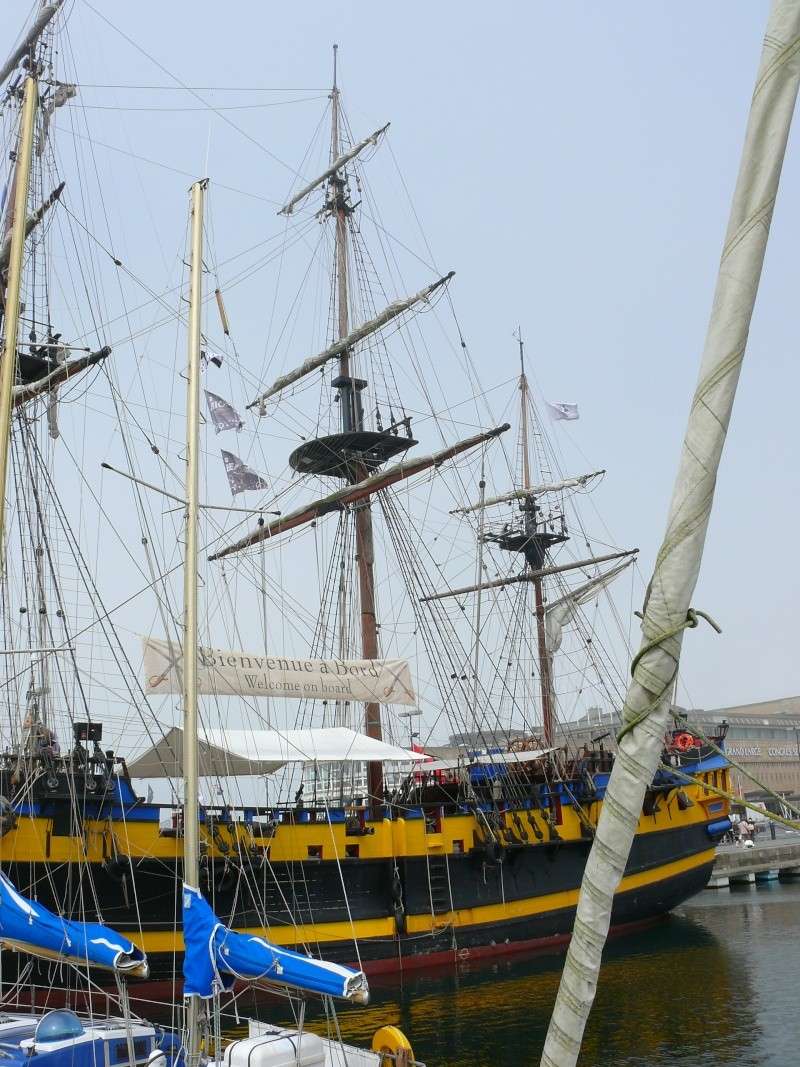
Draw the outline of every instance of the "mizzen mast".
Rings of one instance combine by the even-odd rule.
[[[545,614],[542,575],[534,574],[532,581],[534,589],[542,711],[543,740],[548,748],[552,745],[555,733],[554,724],[553,691],[550,657],[547,650],[545,624]],[[547,548],[566,539],[566,531],[562,523],[561,534],[537,533],[535,495],[531,493],[522,504],[525,532],[530,537],[536,552],[536,558],[533,563],[526,551],[526,570],[541,569]],[[528,382],[525,370],[523,337],[519,327],[517,336],[520,358],[520,387],[523,484],[525,490],[531,490],[530,451],[528,433]]]
[[[519,385],[521,412],[520,428],[522,456],[523,494],[520,506],[521,524],[505,525],[500,532],[486,534],[485,538],[494,542],[502,549],[523,554],[525,561],[525,577],[529,578],[534,589],[542,715],[543,739],[547,747],[552,746],[555,734],[555,721],[550,657],[547,650],[545,620],[545,610],[542,571],[546,569],[548,549],[569,539],[562,511],[554,521],[540,522],[540,510],[532,484],[528,417],[529,411],[529,390],[524,361],[524,344],[520,328],[515,336],[519,344],[520,367]]]

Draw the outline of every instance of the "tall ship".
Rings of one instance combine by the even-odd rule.
[[[203,430],[203,516],[199,653],[190,670],[200,694],[200,888],[226,926],[369,971],[394,971],[566,942],[614,757],[601,737],[577,750],[568,741],[567,721],[585,692],[620,698],[599,623],[610,588],[636,555],[592,536],[576,509],[603,472],[563,472],[531,395],[520,333],[512,422],[495,421],[452,306],[452,273],[436,271],[384,225],[366,179],[367,162],[385,147],[386,125],[363,137],[350,131],[336,75],[318,131],[281,209],[270,253],[241,270],[236,253],[209,240],[202,340],[208,417]],[[40,80],[23,277],[10,278],[3,244],[4,338],[11,311],[18,321],[3,439],[11,442],[3,469],[9,564],[2,591],[7,729],[0,773],[0,865],[20,891],[62,912],[106,921],[147,953],[153,978],[171,980],[180,972],[184,741],[178,696],[184,687],[182,588],[187,455],[171,420],[186,366],[149,337],[184,324],[185,271],[161,293],[146,281],[141,326],[126,295],[120,313],[98,279],[102,267],[140,282],[118,254],[107,215],[77,212],[92,184],[80,182],[86,157],[75,152],[75,173],[62,177],[54,139],[72,134],[63,118],[81,88],[55,76],[61,15],[51,4],[3,69],[5,141],[16,144],[22,70]],[[717,841],[728,827],[726,802],[705,787],[728,788],[721,736],[708,741],[680,724],[664,738],[664,758],[645,799],[626,873],[615,899],[613,925],[621,929],[662,915],[707,884]],[[245,278],[256,284],[270,324],[265,367],[245,357],[230,291]],[[90,322],[71,312],[73,292],[90,293]],[[444,736],[461,737],[453,752],[430,752]],[[287,295],[285,275],[299,265],[300,287]],[[266,262],[273,273],[267,302],[259,273]],[[297,347],[310,338],[315,354],[296,360]],[[403,287],[409,263],[426,276]],[[7,183],[21,180],[12,149]],[[8,197],[3,222],[6,243],[12,230]],[[288,466],[275,461],[288,439]]]

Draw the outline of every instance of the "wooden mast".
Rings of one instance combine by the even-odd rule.
[[[541,697],[543,739],[546,747],[552,747],[554,735],[554,711],[552,703],[553,690],[552,686],[551,665],[546,642],[544,597],[542,575],[534,572],[532,582],[534,587]],[[521,407],[521,428],[523,471],[523,489],[530,489],[532,484],[530,465],[528,427],[528,386],[524,362],[524,344],[520,327],[516,336],[519,344],[520,364],[520,379],[519,383]],[[534,496],[530,495],[524,506],[526,531],[532,538],[536,533],[536,508]],[[526,562],[526,570],[530,570],[530,564]]]
[[[358,574],[362,655],[364,659],[376,659],[379,655],[374,576],[374,543],[370,499],[366,498],[355,506],[356,557]],[[347,336],[349,329],[348,298],[348,234],[347,221],[350,211],[346,198],[344,172],[337,172],[331,177],[332,199],[331,207],[335,222],[335,252],[338,328],[340,340]],[[363,383],[354,381],[350,375],[349,351],[345,350],[339,355],[339,376],[334,383],[340,390],[341,423],[343,432],[363,430],[363,412],[359,393]],[[336,159],[341,155],[340,104],[337,76],[337,61],[338,45],[334,44],[334,71],[331,98],[332,105],[331,158]],[[368,790],[373,811],[379,810],[383,794],[383,780],[382,765],[378,762],[369,762],[368,767]],[[371,701],[365,705],[365,732],[368,736],[382,740],[380,704]],[[368,473],[364,465],[356,465],[352,475],[354,483],[364,479]]]
[[[0,367],[0,574],[5,570],[5,508],[13,397],[13,389],[16,373],[21,291],[28,197],[32,159],[33,135],[38,96],[37,78],[29,74],[25,80],[16,169],[14,181],[13,216],[9,260],[8,281],[5,296],[5,344]]]
[[[198,652],[198,533],[199,497],[200,358],[201,342],[203,220],[204,196],[207,180],[194,182],[191,188],[191,245],[187,385],[186,441],[187,449],[185,554],[184,569],[183,684],[184,854],[184,883],[195,888],[199,888],[199,784],[197,678]],[[190,996],[187,1007],[187,1067],[197,1067],[200,1057],[199,1017],[201,1000],[196,996]]]

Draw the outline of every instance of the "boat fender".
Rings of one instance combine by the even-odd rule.
[[[732,825],[730,818],[725,817],[708,824],[706,828],[708,835],[713,839],[721,837],[731,829]]]
[[[528,835],[520,818],[517,812],[512,812],[512,818],[513,822],[519,836],[526,844],[529,840]]]
[[[545,839],[541,829],[537,823],[532,811],[527,813],[527,818],[536,839],[541,842]]]
[[[405,910],[403,904],[396,900],[392,905],[395,924],[398,935],[404,935],[407,928]]]
[[[392,879],[392,888],[391,886],[392,896],[394,901],[402,903],[402,884],[398,870],[395,868]]]
[[[504,826],[502,829],[502,833],[506,846],[513,846],[521,844],[521,843],[516,837],[512,829]]]
[[[108,876],[114,882],[121,883],[126,874],[129,872],[131,864],[129,856],[122,854],[118,854],[105,860],[102,865],[103,869]]]
[[[4,835],[16,826],[16,816],[9,800],[4,796],[0,795],[0,837]]]
[[[378,1053],[381,1057],[381,1067],[406,1067],[413,1062],[414,1058],[412,1047],[407,1037],[397,1026],[385,1026],[377,1030],[372,1039],[372,1051]]]
[[[226,861],[224,868],[216,884],[216,888],[218,892],[226,892],[233,888],[240,873],[238,866],[236,864]]]
[[[499,864],[503,862],[505,854],[505,850],[499,841],[495,840],[489,840],[486,844],[486,850],[487,860],[491,863]]]

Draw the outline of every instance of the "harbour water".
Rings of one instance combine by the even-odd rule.
[[[611,942],[581,1061],[583,1067],[710,1067],[729,1064],[739,1067],[778,1067],[800,1060],[800,1011],[797,1004],[800,975],[800,884],[771,883],[731,890],[707,890],[657,926]],[[418,975],[401,982],[372,980],[373,999],[369,1009],[342,1011],[339,1017],[344,1039],[368,1045],[376,1027],[392,1022],[412,1037],[416,1056],[432,1067],[506,1067],[537,1063],[559,978],[561,957],[553,955],[461,967],[459,973]],[[258,1013],[274,1022],[280,1013],[275,1002],[262,1002]]]

